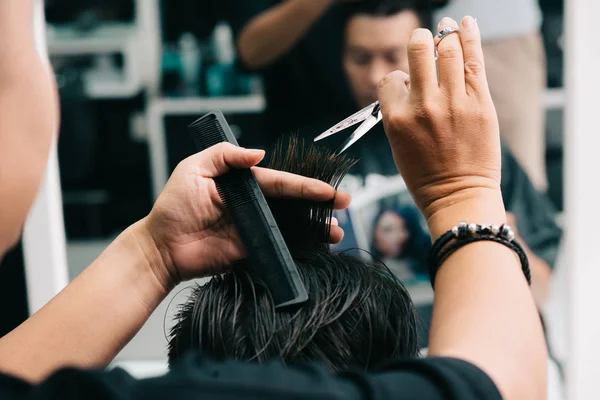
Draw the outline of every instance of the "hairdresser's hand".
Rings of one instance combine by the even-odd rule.
[[[472,218],[501,219],[497,221],[473,221],[495,223],[505,218],[500,192],[501,159],[498,121],[486,79],[479,29],[473,18],[467,17],[461,22],[460,33],[447,36],[439,45],[439,84],[434,57],[434,39],[429,31],[421,29],[414,32],[409,43],[410,84],[406,74],[397,71],[384,78],[380,84],[379,93],[385,127],[393,152],[395,161],[418,206],[428,220],[430,228],[439,228],[435,221],[439,211],[452,209],[453,213],[446,212],[445,221],[459,222],[466,217]],[[492,214],[487,209],[476,215],[470,212],[479,205],[495,207]],[[456,22],[447,18],[440,23],[439,30],[449,26],[456,27]],[[431,233],[436,236],[452,226],[446,225]]]
[[[158,251],[162,261],[156,271],[160,279],[176,281],[206,276],[223,272],[223,268],[244,256],[245,251],[219,197],[213,178],[223,174],[232,168],[249,168],[254,166],[264,158],[264,151],[246,149],[223,143],[196,154],[181,162],[175,170],[148,217],[139,224],[141,238],[151,238],[140,242],[151,242]],[[266,196],[292,197],[303,198],[318,201],[325,201],[336,197],[335,208],[344,208],[349,205],[350,199],[348,194],[336,191],[329,185],[320,181],[278,171],[254,167],[253,172],[259,184]],[[338,226],[332,226],[331,241],[336,242],[342,239],[343,231]]]

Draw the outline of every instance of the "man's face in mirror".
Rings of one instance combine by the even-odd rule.
[[[404,11],[391,16],[372,16],[360,14],[352,17],[347,23],[343,59],[344,69],[354,96],[355,100],[361,108],[377,101],[377,84],[386,75],[395,70],[401,70],[408,73],[407,47],[411,33],[421,25],[418,15],[412,11]]]

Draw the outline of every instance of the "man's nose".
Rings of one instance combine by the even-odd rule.
[[[384,78],[388,73],[392,72],[387,66],[384,62],[378,61],[373,62],[369,71],[369,82],[372,86],[376,87],[380,80]]]

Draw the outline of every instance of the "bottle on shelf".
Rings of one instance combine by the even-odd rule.
[[[162,71],[162,78],[161,89],[164,94],[168,96],[179,96],[181,95],[183,83],[182,84],[183,67],[179,52],[175,45],[166,45],[162,57],[161,65]]]
[[[208,67],[206,73],[206,84],[207,94],[212,97],[234,95],[237,90],[237,78],[234,65],[235,59],[235,50],[232,30],[226,23],[221,23],[216,26],[213,36],[213,47],[215,54],[215,63]]]
[[[191,32],[186,32],[179,38],[179,53],[181,64],[184,90],[184,94],[188,96],[198,96],[200,93],[200,81],[202,61],[200,47],[196,38]]]

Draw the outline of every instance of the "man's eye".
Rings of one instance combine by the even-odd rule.
[[[402,58],[399,54],[395,53],[387,53],[385,56],[386,61],[391,64],[398,64],[402,59]]]
[[[353,63],[363,66],[369,64],[371,60],[370,56],[366,54],[353,54],[351,58]]]

